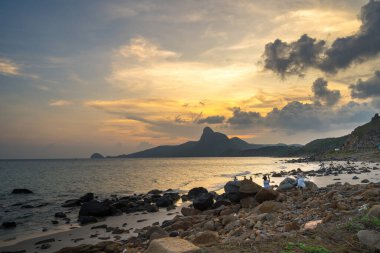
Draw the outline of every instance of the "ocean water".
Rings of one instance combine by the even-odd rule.
[[[128,195],[134,193],[145,193],[153,189],[187,191],[194,187],[202,186],[215,191],[222,189],[224,184],[235,176],[241,179],[245,176],[252,176],[255,182],[262,184],[262,175],[255,175],[259,173],[269,173],[274,171],[289,170],[300,168],[305,171],[319,168],[318,163],[302,164],[285,163],[283,159],[275,158],[173,158],[151,159],[113,159],[93,160],[87,159],[65,160],[0,160],[0,223],[7,221],[15,221],[18,226],[14,229],[5,230],[0,228],[0,247],[2,241],[11,240],[35,233],[40,233],[45,227],[50,232],[66,230],[76,222],[78,208],[62,208],[61,204],[65,201],[72,198],[78,198],[88,192],[92,192],[101,199],[115,194],[119,196]],[[71,225],[62,224],[54,225],[50,222],[54,219],[54,214],[61,211],[68,211],[68,216],[72,221]],[[32,190],[35,194],[10,194],[14,188],[26,188]],[[23,208],[22,205],[44,206],[32,208]],[[279,183],[282,178],[272,178],[274,184]]]

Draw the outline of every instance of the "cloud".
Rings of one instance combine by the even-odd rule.
[[[380,71],[376,71],[373,76],[368,79],[364,81],[360,79],[354,84],[350,85],[351,93],[352,98],[357,98],[364,99],[374,97],[380,97]]]
[[[215,116],[209,116],[205,118],[202,118],[197,121],[198,124],[220,124],[224,122],[225,118],[226,117],[217,115]]]
[[[289,134],[295,134],[299,131],[312,131],[316,132],[340,129],[349,126],[354,126],[359,123],[362,123],[369,119],[375,112],[375,111],[370,105],[365,103],[361,104],[353,102],[350,102],[334,109],[330,106],[325,106],[318,103],[302,103],[298,101],[293,101],[286,104],[282,109],[274,108],[265,116],[261,116],[258,112],[250,111],[244,111],[239,108],[234,108],[232,117],[228,118],[227,121],[232,128],[237,129],[245,129],[252,128],[253,131],[263,129],[269,129],[273,131],[278,131],[285,132]]]
[[[228,118],[227,122],[231,125],[236,128],[245,128],[250,127],[256,123],[256,124],[260,122],[261,121],[261,117],[260,113],[256,112],[246,111],[242,111],[240,107],[236,107],[231,109],[233,113],[233,117]]]
[[[336,104],[341,98],[341,94],[339,90],[330,90],[327,88],[328,82],[322,78],[319,78],[314,81],[312,88],[313,94],[314,92],[314,97],[319,101],[321,101],[330,106]]]
[[[50,106],[54,106],[58,107],[65,106],[72,104],[73,103],[67,100],[65,100],[59,99],[61,100],[50,100],[49,104]]]
[[[304,34],[301,38],[294,42],[288,43],[284,42],[277,38],[273,43],[269,43],[265,45],[264,58],[264,68],[272,71],[284,77],[287,75],[295,75],[303,76],[306,69],[312,66],[318,65],[318,63],[320,60],[320,54],[324,51],[325,41],[318,41],[315,39],[309,37],[308,35]]]
[[[0,74],[6,75],[9,76],[16,76],[21,75],[20,70],[20,69],[19,65],[16,64],[10,60],[5,58],[0,58]]]
[[[303,76],[306,70],[311,67],[319,69],[324,72],[329,73],[336,73],[338,70],[347,68],[354,63],[359,63],[375,57],[380,51],[380,2],[371,0],[370,2],[362,7],[360,16],[362,24],[359,30],[354,35],[338,38],[334,41],[329,48],[324,40],[318,40],[310,37],[306,34],[296,41],[288,43],[278,39],[273,42],[266,44],[263,56],[264,64],[264,69],[270,70],[278,74],[282,77],[289,75],[296,75]]]
[[[138,60],[138,61],[155,60],[174,58],[180,57],[180,54],[171,51],[165,50],[160,49],[159,46],[149,41],[145,37],[139,36],[131,39],[129,44],[124,46],[120,47],[119,52],[118,50],[119,55],[128,58],[132,57]]]

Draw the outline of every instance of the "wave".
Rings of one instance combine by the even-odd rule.
[[[228,174],[222,174],[219,176],[223,177],[232,178],[236,176],[242,176],[251,174],[251,171],[245,171],[241,172]]]

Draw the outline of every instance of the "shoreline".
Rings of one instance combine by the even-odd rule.
[[[24,240],[18,240],[5,242],[1,242],[0,252],[12,252],[25,250],[28,252],[33,249],[33,252],[54,252],[62,248],[70,246],[74,246],[82,244],[95,244],[101,241],[111,240],[122,243],[128,239],[138,234],[136,229],[141,229],[147,226],[151,226],[153,223],[161,225],[164,220],[170,219],[180,214],[180,210],[188,204],[188,202],[178,204],[174,210],[168,211],[164,208],[160,208],[157,213],[135,213],[123,214],[119,216],[112,216],[108,217],[103,221],[82,226],[64,231],[45,234],[49,232],[42,232],[34,237]],[[334,184],[338,181],[345,182],[350,181],[356,185],[367,185],[351,179],[355,174],[340,174],[338,175],[331,175],[319,177],[312,177],[310,181],[317,182],[318,187],[324,187],[332,183]],[[112,230],[107,232],[105,228],[93,230],[93,226],[107,225],[107,227],[118,228],[130,231],[119,234],[113,234]],[[361,174],[378,182],[380,178],[378,170],[372,170],[369,172]],[[45,240],[54,238],[55,242],[50,242],[50,247],[46,249],[40,249],[41,245],[35,245],[36,242]],[[285,173],[282,177],[271,177],[273,185],[277,184],[285,178],[289,176],[289,173]],[[371,164],[364,162],[357,162],[353,164],[360,168],[372,166],[377,167],[376,163]],[[254,173],[254,179],[261,178],[262,173]],[[339,166],[342,162],[335,161],[333,166]],[[237,172],[240,176],[238,177],[243,177],[242,172]],[[124,227],[121,225],[125,223],[129,224]],[[340,180],[333,180],[338,178],[339,176]],[[145,221],[138,222],[140,219]],[[244,175],[250,175],[245,172]],[[220,194],[222,192],[216,191]],[[96,235],[96,237],[90,237]]]

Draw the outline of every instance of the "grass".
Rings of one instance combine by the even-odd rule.
[[[361,215],[363,216],[359,216],[355,217],[348,222],[346,226],[347,230],[351,232],[357,232],[360,230],[370,229],[379,230],[380,228],[380,219],[375,217],[370,217],[366,215]]]
[[[291,242],[286,245],[285,249],[280,252],[281,253],[294,253],[294,251],[292,250],[298,249],[296,248],[303,250],[304,253],[330,253],[332,252],[323,247],[319,246],[305,245],[307,244],[301,243],[291,243]]]

